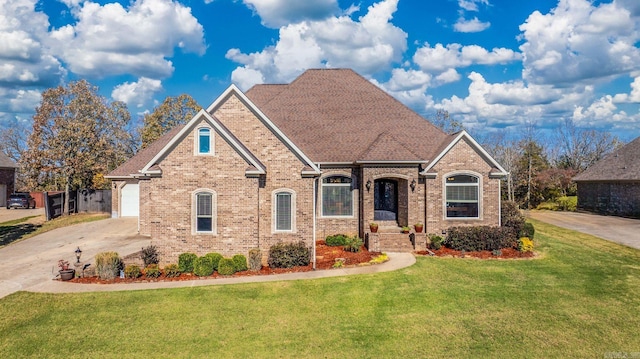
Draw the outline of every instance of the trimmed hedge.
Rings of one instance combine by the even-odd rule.
[[[278,268],[289,268],[297,266],[307,266],[310,262],[310,250],[305,246],[304,242],[300,241],[296,243],[279,243],[270,247],[268,262],[269,267]]]
[[[125,267],[124,271],[127,278],[137,278],[141,276],[142,272],[139,266],[134,264],[130,264]]]
[[[221,259],[218,265],[218,273],[221,275],[232,275],[236,272],[234,263],[232,259],[230,258],[225,258]]]
[[[501,223],[503,227],[512,228],[514,235],[514,240],[517,240],[517,235],[521,233],[525,225],[525,218],[518,207],[516,203],[512,201],[503,201],[501,205]]]
[[[237,254],[232,257],[232,261],[234,262],[235,271],[237,272],[246,271],[248,268],[247,264],[247,260],[245,256],[241,254]]]
[[[194,253],[183,253],[179,255],[178,262],[179,270],[183,273],[189,273],[193,272],[193,265],[194,261],[199,257]]]
[[[519,237],[526,237],[531,239],[532,240],[534,239],[535,231],[535,229],[532,223],[528,222],[527,221],[524,225],[523,230],[520,232]]]
[[[144,269],[144,273],[146,277],[153,278],[158,278],[161,274],[160,268],[159,268],[158,264],[150,264]]]
[[[209,257],[211,259],[213,268],[215,272],[218,268],[219,261],[224,257],[220,254],[215,252],[211,253],[207,253],[205,256]]]
[[[200,257],[196,258],[193,264],[193,273],[197,276],[210,276],[214,272],[213,265],[211,257],[205,256]]]
[[[259,271],[262,267],[262,253],[260,249],[256,248],[249,250],[249,269],[253,271]]]
[[[452,227],[447,230],[447,237],[443,243],[446,247],[462,251],[480,251],[485,250],[492,251],[504,248],[515,247],[517,239],[512,228],[504,227],[476,226],[474,227]]]
[[[344,246],[348,244],[350,240],[350,237],[346,235],[342,234],[337,234],[335,235],[331,235],[326,237],[325,241],[327,246]]]

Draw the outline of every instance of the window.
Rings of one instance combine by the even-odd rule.
[[[446,178],[446,218],[479,218],[479,181],[478,177],[470,175],[454,175]]]
[[[208,128],[198,128],[197,145],[196,143],[197,149],[197,154],[212,154],[211,142],[212,144],[211,137],[211,130]]]
[[[352,178],[343,176],[334,176],[330,177],[327,177],[322,180],[322,216],[353,216]]]
[[[294,195],[290,192],[283,192],[276,192],[274,196],[275,198],[274,220],[275,226],[275,231],[293,231],[293,219],[294,199]]]
[[[196,233],[215,233],[216,229],[216,196],[215,192],[209,191],[200,191],[195,193],[194,198],[194,209],[193,232]]]

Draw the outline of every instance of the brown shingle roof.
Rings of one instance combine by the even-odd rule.
[[[574,177],[574,181],[578,182],[583,181],[640,181],[640,136],[631,142],[597,162],[580,174]]]
[[[370,82],[350,69],[317,69],[306,71],[289,85],[256,85],[245,94],[253,102],[308,156],[315,162],[344,162],[349,163],[368,160],[403,161],[412,160],[430,160],[435,156],[438,148],[447,137],[441,130]],[[386,149],[374,145],[384,132],[383,138],[390,146]]]
[[[0,152],[0,168],[16,168],[18,167],[16,163],[15,163],[7,156],[4,153]]]
[[[131,177],[131,175],[137,174],[159,153],[184,126],[185,125],[179,125],[171,130],[142,150],[123,164],[108,174],[105,178],[116,178]]]

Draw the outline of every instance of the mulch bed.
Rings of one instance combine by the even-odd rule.
[[[432,250],[435,256],[442,257],[470,258],[487,259],[508,259],[531,258],[535,256],[534,252],[521,252],[512,248],[506,248],[501,250],[501,255],[496,256],[490,251],[465,252],[464,254],[460,251],[447,248],[443,246],[438,250]],[[421,255],[430,255],[429,251],[417,251],[416,254]]]
[[[312,264],[309,265],[291,268],[278,268],[262,267],[260,271],[248,271],[238,272],[230,276],[223,276],[214,271],[213,275],[205,277],[199,277],[190,273],[184,273],[177,277],[165,277],[163,273],[159,278],[146,278],[144,275],[138,278],[116,278],[112,280],[104,280],[100,279],[96,276],[91,276],[73,279],[67,282],[74,283],[103,284],[122,283],[140,283],[151,282],[174,281],[181,281],[240,277],[302,272],[313,271]],[[346,251],[341,247],[331,247],[326,245],[325,241],[317,241],[316,248],[316,269],[321,270],[327,270],[332,268],[337,259],[342,258],[344,267],[349,267],[358,265],[362,263],[367,263],[382,253],[378,252],[370,252],[362,245],[360,252],[355,253]]]

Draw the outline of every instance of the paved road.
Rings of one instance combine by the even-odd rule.
[[[640,249],[640,220],[609,216],[604,216],[592,214],[571,212],[543,211],[528,211],[527,216],[537,220],[555,225],[561,227],[570,229],[589,234],[634,248]]]
[[[0,207],[0,223],[22,218],[27,217],[35,216],[44,215],[44,208],[28,209],[6,209],[6,207]]]
[[[118,219],[107,219],[58,229],[0,248],[0,298],[20,290],[33,290],[37,291],[40,287],[49,285],[58,273],[57,263],[58,259],[65,259],[72,263],[76,261],[74,251],[79,246],[83,252],[81,260],[92,263],[95,254],[105,251],[116,251],[122,256],[133,253],[150,244],[149,238],[137,236],[137,218],[120,218]]]

